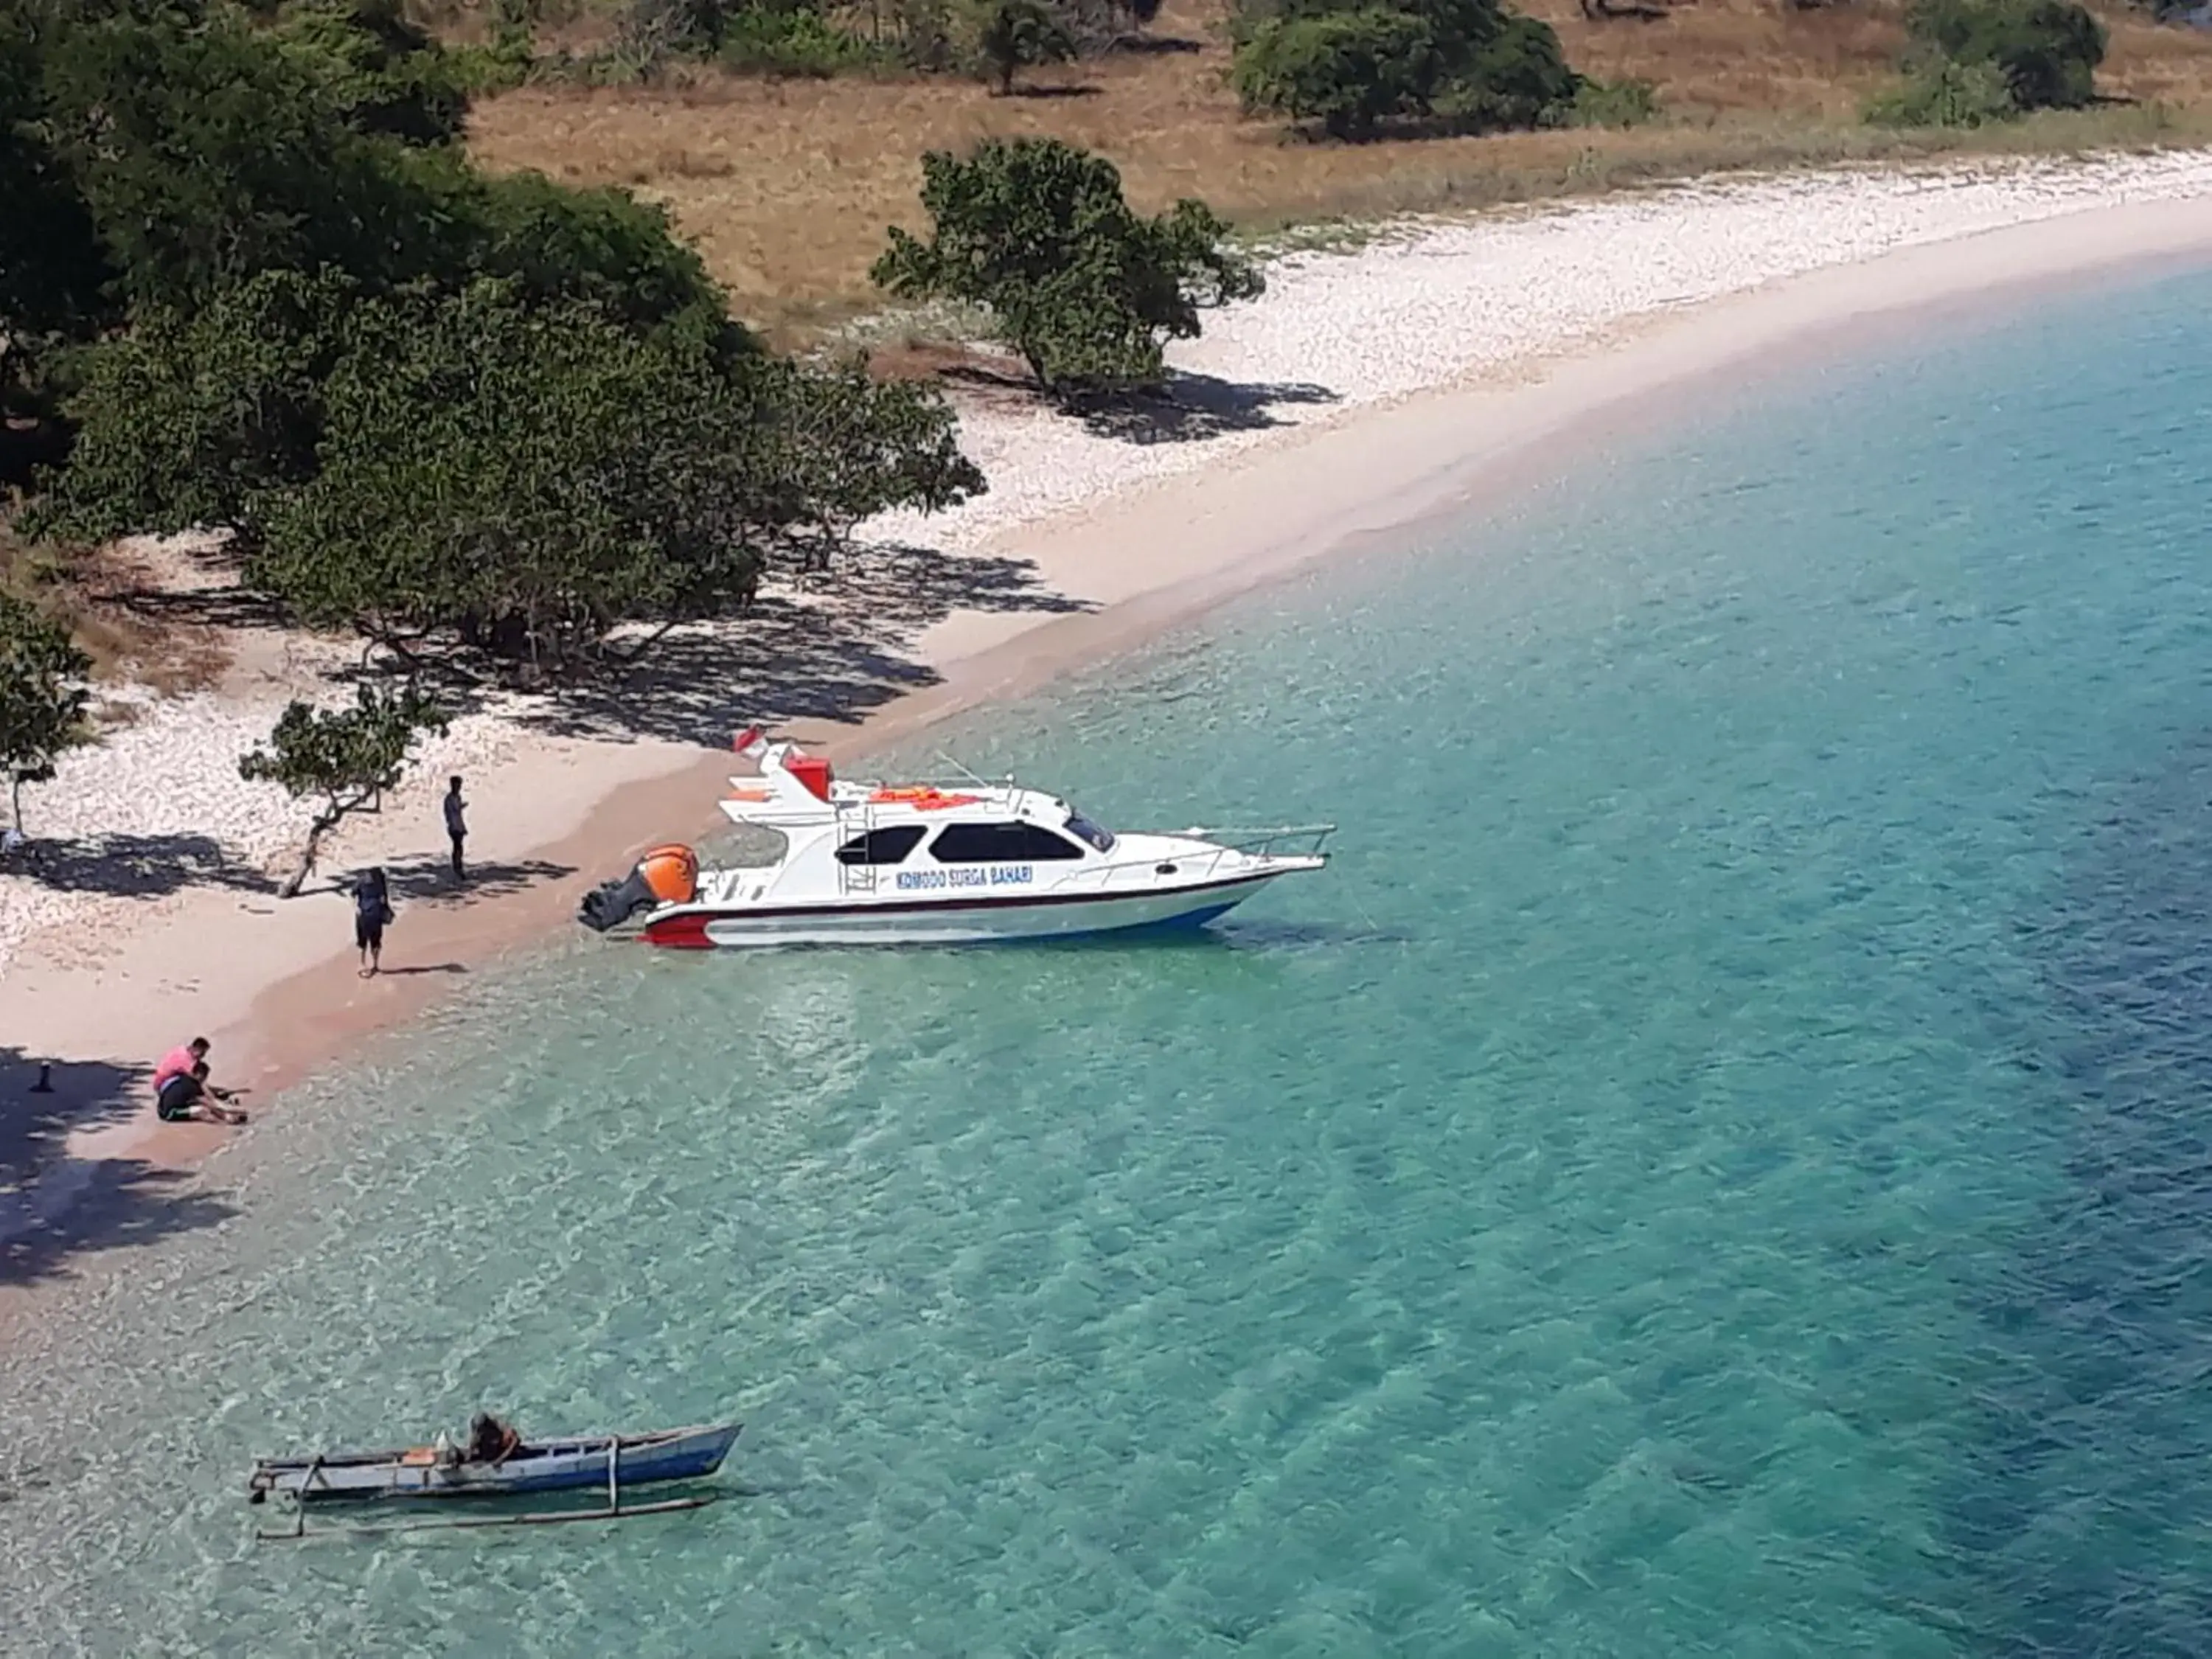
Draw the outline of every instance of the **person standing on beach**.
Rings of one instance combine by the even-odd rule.
[[[374,866],[365,872],[354,888],[356,915],[356,942],[362,957],[361,977],[371,977],[380,970],[380,957],[384,930],[392,919],[386,875],[382,866]]]
[[[448,790],[443,800],[444,820],[451,845],[451,864],[453,878],[458,883],[465,880],[464,848],[466,830],[464,816],[465,803],[462,794],[463,779],[457,775],[450,779]]]

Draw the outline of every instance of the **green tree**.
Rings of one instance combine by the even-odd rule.
[[[402,651],[447,640],[533,669],[570,669],[600,654],[622,623],[669,624],[726,613],[748,597],[778,548],[838,538],[857,520],[895,504],[939,509],[981,489],[983,478],[957,450],[950,410],[921,387],[870,388],[862,376],[828,376],[776,360],[723,354],[678,336],[636,337],[583,305],[530,307],[507,284],[487,281],[442,304],[398,302],[360,308],[349,325],[347,353],[326,383],[324,434],[313,481],[265,497],[248,576],[286,599],[309,623],[346,623]]]
[[[384,134],[416,144],[439,144],[460,137],[468,102],[455,64],[431,37],[404,16],[398,0],[292,0],[281,12],[273,38],[323,88],[347,124],[362,131]]]
[[[172,533],[198,526],[252,532],[252,504],[262,492],[306,483],[314,476],[323,417],[322,383],[343,353],[344,317],[356,299],[356,284],[330,270],[313,276],[278,270],[222,289],[194,311],[147,308],[135,330],[88,354],[86,379],[68,405],[80,431],[69,465],[22,520],[27,532],[89,543],[137,532]]]
[[[778,362],[763,366],[758,386],[769,417],[755,425],[756,465],[767,483],[768,525],[774,543],[793,549],[809,568],[822,569],[860,521],[892,508],[942,509],[986,490],[984,477],[958,449],[950,412],[936,391],[915,380],[876,380],[859,357],[823,370]]]
[[[642,321],[661,322],[683,311],[720,321],[724,305],[694,252],[670,233],[665,214],[617,191],[569,191],[535,174],[490,179],[475,171],[456,145],[404,143],[386,128],[414,129],[432,138],[457,129],[459,105],[442,89],[430,114],[413,101],[417,82],[437,80],[434,52],[404,51],[367,26],[383,9],[370,0],[330,0],[286,15],[276,32],[256,30],[228,9],[192,27],[167,10],[62,29],[43,51],[40,117],[133,306],[197,307],[219,289],[269,269],[343,270],[370,291],[422,281],[453,288],[480,274],[522,276],[538,294],[588,294]]]
[[[1077,54],[1077,42],[1064,17],[1049,0],[967,0],[961,13],[964,33],[978,70],[994,84],[999,95],[1011,94],[1018,71],[1023,68],[1072,61]]]
[[[2094,72],[2105,56],[2108,40],[2103,25],[2087,10],[2069,0],[1917,0],[1908,15],[1908,32],[1919,54],[1935,53],[1960,64],[1992,64],[2002,73],[2014,105],[2021,110],[2083,107],[2094,98]]]
[[[1052,139],[988,140],[965,160],[944,151],[924,156],[922,202],[933,223],[927,242],[896,228],[871,274],[875,283],[902,299],[951,299],[988,307],[1000,336],[1021,353],[1041,384],[1056,392],[1081,392],[1155,386],[1164,381],[1164,342],[1200,334],[1201,307],[1258,295],[1265,283],[1255,264],[1224,245],[1227,228],[1201,203],[1186,199],[1157,218],[1140,218],[1125,203],[1118,171],[1105,159]]]
[[[421,76],[444,61],[386,0],[300,0],[255,8],[186,0],[0,0],[0,21],[35,14],[35,30],[0,33],[2,183],[41,185],[76,219],[99,315],[53,313],[83,351],[52,354],[72,374],[51,399],[76,439],[66,464],[43,474],[26,530],[83,540],[198,526],[229,531],[247,577],[313,622],[351,625],[399,650],[471,648],[507,665],[570,665],[600,655],[611,629],[716,615],[752,589],[764,561],[795,550],[816,560],[860,518],[890,505],[942,507],[983,489],[940,396],[775,360],[727,315],[726,299],[660,211],[617,191],[573,191],[536,175],[485,178],[447,136],[451,106],[422,104]],[[33,268],[49,249],[16,246],[12,198],[0,215],[0,325],[51,301],[56,283]]]
[[[41,368],[55,346],[87,337],[113,322],[114,310],[106,293],[111,275],[90,216],[40,127],[44,112],[42,35],[28,7],[0,0],[0,426],[12,414],[48,415]]]
[[[76,457],[37,528],[86,538],[198,524],[236,532],[248,580],[283,599],[309,625],[352,628],[402,653],[465,648],[506,664],[569,669],[600,655],[608,632],[628,622],[666,624],[724,613],[754,587],[768,559],[789,547],[817,557],[862,518],[900,504],[934,511],[981,490],[985,481],[958,450],[950,409],[928,388],[871,383],[857,370],[817,371],[759,354],[746,338],[678,326],[640,331],[587,301],[539,299],[519,279],[482,278],[454,295],[416,289],[365,298],[343,276],[270,271],[188,318],[162,317],[104,352],[75,411],[83,427]]]
[[[444,732],[448,718],[433,698],[410,684],[392,692],[364,682],[359,685],[354,708],[324,711],[296,700],[287,706],[266,743],[240,759],[239,775],[249,781],[272,781],[295,799],[316,803],[301,863],[280,889],[280,897],[295,897],[316,865],[323,840],[346,816],[379,805],[382,793],[398,786],[413,744],[424,732]]]
[[[58,757],[65,750],[86,740],[85,711],[90,694],[83,682],[90,671],[90,660],[74,646],[67,631],[19,598],[0,592],[0,766],[7,769],[10,785],[11,821],[19,831],[23,824],[20,793],[24,783],[51,780]]]
[[[258,269],[329,263],[356,270],[373,268],[400,219],[374,149],[354,131],[300,57],[276,50],[241,17],[223,10],[196,26],[166,10],[64,28],[45,54],[45,122],[114,264],[125,295],[136,303],[187,303]]]
[[[1246,109],[1273,112],[1340,138],[1364,138],[1390,121],[1448,132],[1470,132],[1561,125],[1571,119],[1584,80],[1567,64],[1556,33],[1547,23],[1510,11],[1497,0],[1255,0],[1236,21],[1232,81]]]
[[[1406,12],[1373,7],[1311,16],[1271,19],[1253,30],[1234,53],[1231,81],[1246,109],[1273,112],[1318,125],[1333,138],[1352,139],[1370,136],[1382,121],[1423,108],[1434,76],[1429,31],[1424,21]]]

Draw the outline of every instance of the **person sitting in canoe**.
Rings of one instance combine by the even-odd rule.
[[[477,1413],[471,1419],[469,1441],[465,1455],[465,1462],[498,1466],[521,1449],[522,1441],[518,1431],[489,1413]]]

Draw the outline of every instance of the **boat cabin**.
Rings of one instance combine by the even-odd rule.
[[[949,888],[1038,885],[1039,866],[1074,866],[1106,860],[1116,849],[1117,836],[1057,798],[1005,781],[886,786],[840,782],[825,758],[804,755],[788,743],[758,745],[759,779],[734,778],[720,805],[733,823],[781,832],[783,854],[772,866],[730,872],[723,899],[803,894],[808,890],[927,893]]]

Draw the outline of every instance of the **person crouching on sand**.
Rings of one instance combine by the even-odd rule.
[[[198,1121],[241,1124],[247,1121],[246,1113],[216,1103],[231,1100],[230,1091],[211,1086],[207,1081],[209,1068],[204,1060],[196,1061],[191,1070],[167,1077],[156,1096],[157,1115],[164,1122]]]
[[[392,919],[386,875],[381,866],[368,870],[355,886],[356,943],[361,955],[360,976],[371,977],[380,971],[384,931]]]
[[[196,1036],[185,1044],[180,1045],[164,1055],[155,1068],[152,1080],[152,1087],[157,1096],[167,1082],[176,1077],[189,1074],[196,1066],[204,1065],[210,1048],[210,1042],[205,1036]]]

